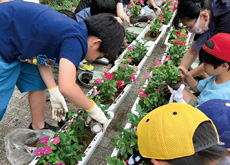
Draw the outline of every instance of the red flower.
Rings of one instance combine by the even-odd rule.
[[[144,98],[148,97],[146,96],[148,95],[144,93],[143,92],[140,96]]]
[[[112,76],[111,73],[107,72],[104,72],[105,77],[110,80],[112,80]]]
[[[173,42],[175,43],[173,44],[179,44],[181,42],[178,40]]]
[[[166,10],[166,8],[161,9],[164,10]]]
[[[123,84],[124,86],[124,81],[118,80],[118,88],[116,89],[123,88],[124,88]]]
[[[143,89],[139,89],[139,93],[141,93],[145,91]]]
[[[183,46],[187,43],[183,42],[182,42],[181,41],[180,46]]]

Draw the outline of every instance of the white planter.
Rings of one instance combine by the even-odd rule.
[[[164,44],[167,46],[171,46],[174,45],[169,43],[169,38],[171,33],[169,33],[166,37]],[[186,45],[190,44],[189,43],[189,41],[191,37],[192,33],[188,32],[188,37],[186,41]],[[170,30],[171,32],[173,29],[173,27],[171,27]]]
[[[129,92],[130,91],[133,84],[134,83],[130,84],[126,85],[126,86],[123,90],[117,97],[113,102],[108,109],[108,111],[110,111],[115,112]],[[113,73],[111,72],[115,72],[118,68],[118,65],[114,65],[108,72]],[[135,76],[136,80],[139,75],[141,70],[138,70],[136,75]],[[93,90],[91,89],[87,94],[87,96],[92,94]]]
[[[82,161],[80,161],[79,160],[78,165],[85,165],[90,158],[93,153],[98,145],[102,139],[105,133],[105,131],[101,132],[100,132],[96,134],[96,135],[87,148],[84,152],[85,156],[83,158],[82,156]],[[108,126],[111,122],[114,117],[114,113],[110,111],[108,111],[109,116],[110,114],[111,119],[109,119],[108,124],[106,128],[108,127]],[[36,165],[36,164],[38,160],[34,159],[29,165]]]
[[[114,147],[113,153],[112,151],[111,157],[116,156],[118,156],[119,152],[119,149],[115,148]],[[124,128],[125,129],[130,129],[132,125],[129,123],[127,123]]]

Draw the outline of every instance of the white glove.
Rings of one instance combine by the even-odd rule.
[[[169,85],[168,88],[173,96],[173,100],[174,100],[179,103],[186,103],[183,98],[183,93],[182,92],[185,86],[184,84],[181,84],[179,88],[177,89],[179,90],[173,90]]]
[[[49,88],[48,90],[50,94],[50,100],[52,108],[52,118],[57,121],[64,120],[66,116],[66,114],[68,111],[68,110],[65,100],[63,96],[60,92],[58,88],[58,86],[54,86],[56,87]]]
[[[88,117],[86,123],[84,124],[88,127],[89,124],[92,119],[93,119],[103,124],[103,129],[104,131],[107,125],[108,121],[108,120],[105,115],[103,111],[93,102],[93,104],[94,104],[92,108],[88,110],[86,110],[88,114]]]

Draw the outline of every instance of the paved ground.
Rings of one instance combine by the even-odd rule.
[[[131,112],[131,108],[137,96],[139,87],[145,82],[144,73],[149,73],[149,69],[155,64],[155,62],[161,59],[165,50],[164,42],[165,36],[158,44],[155,48],[152,55],[148,59],[144,67],[142,68],[141,73],[136,82],[133,86],[131,90],[118,109],[115,113],[115,117],[109,127],[108,127],[104,137],[94,153],[89,161],[86,165],[105,165],[106,161],[105,160],[106,156],[110,156],[113,150],[113,145],[110,141],[111,137],[113,137],[116,132],[116,123],[120,123],[124,127],[126,119],[126,114]],[[6,156],[4,141],[5,135],[18,128],[27,128],[31,122],[30,111],[28,103],[28,94],[26,93],[21,94],[16,88],[15,90],[9,104],[5,115],[0,123],[0,165],[10,165],[10,164]],[[47,102],[46,118],[46,122],[54,125],[57,123],[51,119],[51,109],[50,102]],[[92,64],[95,66],[95,70],[102,71],[102,72],[107,71],[111,68],[111,64],[106,65]],[[81,86],[81,87],[86,94],[90,90]]]

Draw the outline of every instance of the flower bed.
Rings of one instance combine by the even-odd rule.
[[[55,133],[54,138],[50,140],[44,137],[45,138],[40,139],[40,144],[37,144],[39,148],[35,151],[37,157],[29,165],[42,164],[55,164],[62,165],[67,164],[65,165],[72,164],[86,164],[92,154],[101,140],[104,135],[105,131],[97,133],[96,135],[91,133],[90,128],[86,129],[85,126],[85,121],[87,117],[87,113],[84,111],[82,111],[82,115],[79,116],[79,111],[77,115],[73,115],[70,110],[68,116],[72,116],[71,120],[70,120],[63,126],[61,131]],[[110,118],[107,127],[111,122],[114,116],[113,112],[108,111],[107,114]],[[106,109],[102,107],[103,110]]]
[[[116,65],[112,68],[107,73],[105,72],[104,78],[95,80],[95,86],[89,91],[87,95],[92,99],[99,104],[108,105],[109,105],[109,109],[108,110],[115,112],[123,100],[131,89],[132,86],[138,76],[140,72],[137,67],[134,67],[127,64],[119,64],[121,65]]]

